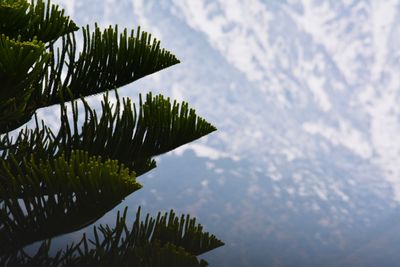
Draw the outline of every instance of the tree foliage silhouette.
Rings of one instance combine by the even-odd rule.
[[[88,26],[81,29],[83,36],[83,47],[78,52],[75,33],[79,28],[58,6],[42,0],[33,1],[19,0],[0,0],[0,266],[28,266],[32,265],[61,266],[206,266],[206,262],[196,257],[201,254],[223,245],[216,237],[202,230],[202,226],[189,216],[178,216],[173,212],[152,218],[147,215],[142,221],[139,208],[132,224],[128,224],[127,209],[118,214],[114,228],[107,225],[94,226],[94,240],[89,240],[84,234],[81,240],[54,253],[50,253],[50,242],[53,237],[78,230],[90,225],[121,202],[127,196],[142,187],[135,178],[157,166],[153,158],[210,133],[217,129],[199,116],[185,102],[178,103],[160,95],[147,94],[143,99],[140,95],[138,105],[133,104],[129,98],[120,98],[116,92],[116,102],[112,103],[108,92],[130,83],[145,76],[179,63],[174,55],[160,47],[160,43],[149,34],[140,30],[132,31],[125,29],[120,33],[117,26],[101,30],[96,24],[92,32]],[[60,105],[60,126],[55,131],[36,117],[36,110],[53,105]],[[84,97],[104,92],[100,113],[96,112],[86,101]],[[25,248],[39,240],[41,244],[36,253],[26,254]],[[34,126],[19,128],[33,119]]]

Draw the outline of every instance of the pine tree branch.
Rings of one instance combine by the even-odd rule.
[[[5,265],[11,263],[43,265],[44,261],[49,266],[128,266],[151,267],[166,267],[173,266],[192,267],[207,266],[206,261],[197,259],[196,255],[198,255],[224,245],[222,242],[207,232],[203,232],[201,225],[195,223],[195,219],[182,215],[178,218],[173,211],[164,214],[158,213],[157,218],[152,218],[147,214],[144,221],[141,220],[139,207],[132,227],[128,227],[126,219],[127,213],[126,207],[122,215],[118,212],[115,226],[94,226],[94,239],[90,240],[84,235],[80,243],[69,245],[66,250],[61,250],[53,256],[49,256],[50,244],[46,240],[32,258],[21,252],[3,256],[0,260]]]
[[[123,198],[142,187],[135,180],[135,174],[115,160],[103,160],[99,157],[90,157],[87,152],[79,151],[73,151],[67,160],[64,155],[48,160],[38,160],[35,154],[23,158],[22,162],[17,161],[13,155],[9,155],[6,159],[0,159],[0,254],[13,252],[31,243],[80,229],[93,222],[117,205]]]
[[[43,85],[43,90],[41,94],[37,95],[35,104],[37,108],[61,103],[60,95],[63,95],[65,101],[69,101],[74,99],[108,91],[121,87],[148,75],[176,64],[180,62],[176,57],[169,52],[160,48],[160,42],[152,38],[150,34],[141,31],[139,26],[136,33],[132,30],[129,34],[127,28],[120,34],[116,25],[113,29],[111,26],[102,32],[96,24],[93,32],[91,32],[88,26],[82,29],[84,42],[82,51],[77,56],[75,37],[73,33],[63,38],[62,45],[60,49],[56,52],[54,47],[50,47],[50,50],[55,56],[46,80]],[[67,76],[63,79],[61,74],[64,70]]]
[[[144,103],[140,96],[139,111],[132,104],[130,98],[124,99],[121,104],[118,95],[115,107],[109,102],[107,94],[105,95],[102,104],[102,114],[98,120],[96,113],[85,103],[85,119],[80,131],[77,127],[71,127],[66,119],[66,111],[63,116],[65,134],[58,135],[63,139],[64,147],[72,146],[94,154],[117,159],[133,169],[139,175],[149,170],[153,166],[143,165],[143,161],[172,150],[182,145],[197,139],[215,130],[215,127],[196,115],[194,109],[189,109],[187,103],[178,104],[177,102],[171,103],[170,99],[164,99],[161,95],[154,97],[149,92]],[[76,106],[74,113],[76,117],[73,121],[78,121],[78,111]]]
[[[82,126],[78,128],[79,115],[77,102],[72,103],[72,118],[68,117],[67,105],[61,108],[61,127],[56,134],[43,124],[40,128],[38,124],[35,130],[26,129],[21,131],[15,143],[19,145],[7,150],[17,157],[35,152],[42,159],[47,159],[64,153],[67,157],[72,150],[85,150],[91,155],[97,155],[107,159],[116,159],[135,172],[138,176],[156,167],[152,157],[168,152],[182,145],[197,139],[214,131],[215,127],[203,119],[197,116],[193,109],[189,109],[188,104],[184,102],[180,104],[176,102],[171,103],[170,99],[164,99],[161,95],[154,97],[148,93],[145,103],[140,99],[138,111],[129,98],[120,101],[118,94],[115,105],[111,104],[106,93],[102,102],[102,110],[100,118],[84,99],[81,100],[84,105],[84,117]],[[11,143],[4,143],[3,146],[11,146]]]
[[[45,50],[44,43],[36,40],[30,41],[23,41],[20,39],[13,40],[4,35],[0,35],[0,133],[10,131],[26,122],[32,115],[34,111],[27,112],[28,103],[33,93],[39,89],[38,84],[42,78],[50,56]]]
[[[81,184],[86,179],[93,180],[89,174],[92,170],[88,162],[81,170],[88,168],[88,173],[79,175],[81,183],[75,184],[77,174],[73,172],[79,165],[75,150],[85,151],[85,160],[89,155],[103,157],[92,159],[98,166],[108,165],[108,159],[117,160],[115,164],[124,168],[122,164],[139,175],[154,167],[154,161],[150,158],[169,151],[181,145],[201,137],[215,130],[213,126],[196,115],[194,111],[189,109],[186,103],[178,104],[160,96],[154,97],[149,93],[144,103],[141,98],[138,112],[128,97],[121,102],[118,96],[115,105],[111,104],[106,93],[102,103],[102,112],[99,118],[94,110],[83,100],[85,115],[84,122],[79,130],[78,123],[79,118],[77,102],[72,102],[72,118],[68,118],[66,105],[62,106],[61,127],[56,136],[43,122],[40,128],[38,121],[35,129],[31,130],[26,129],[21,131],[15,143],[4,137],[1,141],[1,147],[7,147],[2,154],[0,174],[0,202],[2,210],[0,223],[6,221],[10,212],[14,215],[9,219],[11,226],[5,232],[13,233],[8,238],[4,236],[1,240],[21,240],[22,244],[42,238],[41,224],[36,224],[39,228],[38,235],[31,237],[26,241],[23,237],[30,237],[26,233],[17,231],[21,229],[11,223],[18,216],[24,221],[37,215],[26,217],[18,199],[23,199],[26,207],[33,206],[32,210],[41,214],[46,214],[48,208],[55,212],[58,201],[52,196],[60,194],[66,197],[62,200],[71,203],[71,194],[76,194],[76,190],[87,190],[93,193],[92,198],[102,197],[104,193],[97,195],[106,185],[94,188],[92,183]],[[80,223],[72,224],[75,228],[86,224],[91,222],[119,203],[120,200],[134,190],[120,194],[110,194],[115,197],[114,201],[109,200],[108,205],[103,204],[88,208],[96,214],[88,213],[90,218],[75,214],[73,208],[66,216],[76,218]],[[56,221],[65,215],[57,213],[42,216],[43,222]],[[71,228],[66,229],[62,228],[53,230],[52,235],[69,231]],[[87,199],[76,206],[76,210],[86,204],[91,199]],[[16,238],[15,233],[9,230],[14,228],[21,237]],[[70,186],[80,186],[71,188],[63,183],[71,183]],[[34,224],[31,220],[28,228],[32,228]],[[29,159],[25,155],[31,155]]]
[[[9,37],[15,39],[20,38],[26,41],[31,41],[35,38],[45,43],[49,42],[52,43],[60,37],[79,29],[73,21],[68,17],[64,15],[64,10],[59,10],[58,5],[50,4],[50,0],[46,3],[42,0],[31,1],[30,4],[25,0],[2,0],[0,3],[0,34],[4,34]]]
[[[96,24],[92,34],[88,26],[82,29],[84,42],[83,50],[77,54],[75,38],[76,25],[58,9],[58,5],[45,4],[43,0],[32,1],[30,5],[25,1],[20,0],[15,2],[3,0],[0,4],[0,35],[6,41],[21,44],[32,44],[32,46],[41,46],[41,54],[33,53],[27,59],[40,56],[41,60],[32,62],[28,60],[24,62],[13,60],[12,48],[8,45],[0,48],[0,59],[9,61],[3,64],[4,69],[10,61],[12,66],[21,66],[11,73],[0,70],[0,79],[8,79],[6,83],[2,83],[1,91],[16,94],[18,98],[0,95],[4,103],[0,106],[0,110],[7,115],[0,114],[1,123],[0,128],[0,133],[12,130],[27,122],[38,108],[44,107],[115,89],[148,75],[178,63],[178,59],[168,51],[160,48],[160,42],[140,30],[130,32],[126,29],[120,34],[117,27],[109,27],[102,32]],[[32,75],[27,75],[24,67],[27,63],[31,63]],[[14,77],[27,77],[22,81],[10,79]],[[59,45],[53,44],[59,37],[63,37]],[[46,42],[48,50],[43,49]],[[5,116],[10,114],[14,114],[9,118]]]
[[[79,29],[58,7],[42,0],[0,0],[0,266],[89,266],[129,265],[140,266],[206,266],[207,262],[197,259],[197,255],[221,246],[222,242],[207,233],[188,216],[177,217],[172,211],[154,219],[147,216],[144,222],[140,222],[140,208],[131,229],[126,226],[126,209],[121,217],[118,213],[116,227],[103,226],[94,227],[94,240],[89,240],[84,236],[80,242],[50,255],[50,241],[53,237],[80,229],[94,222],[119,203],[127,196],[141,187],[136,181],[136,177],[155,167],[153,157],[165,153],[214,131],[215,127],[201,118],[185,103],[178,104],[162,97],[149,94],[136,108],[129,98],[120,100],[118,96],[115,104],[110,103],[107,92],[104,97],[100,116],[89,106],[84,97],[118,88],[150,74],[178,63],[178,59],[168,51],[160,48],[160,43],[145,32],[124,30],[120,35],[117,26],[101,31],[96,24],[93,32],[87,27],[82,29],[84,42],[82,51],[78,52],[74,32]],[[36,128],[22,130],[13,142],[10,131],[26,123],[39,108],[48,106],[61,103],[61,126],[56,133],[35,117]],[[36,255],[30,256],[23,251],[25,246],[45,239]],[[78,123],[82,117],[74,100],[79,98],[83,101],[84,123]],[[72,118],[68,113],[66,103],[71,100]]]

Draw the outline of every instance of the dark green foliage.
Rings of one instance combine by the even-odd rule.
[[[69,54],[68,63],[68,74],[66,79],[69,83],[64,83],[71,92],[73,98],[94,94],[122,86],[148,75],[175,64],[179,63],[175,56],[160,48],[160,42],[152,39],[150,35],[137,29],[136,36],[133,30],[129,34],[126,28],[121,35],[118,32],[118,26],[114,28],[110,27],[102,32],[96,25],[94,31],[91,35],[89,27],[83,29],[84,44],[83,50],[75,60],[75,47],[71,46],[67,53]],[[53,92],[50,92],[52,99],[48,104],[58,103],[57,94],[59,88],[54,88]]]
[[[14,253],[3,259],[2,265],[11,265],[16,262],[28,264],[34,263],[39,265],[56,266],[61,264],[65,266],[141,266],[145,267],[162,266],[208,266],[205,261],[197,259],[196,255],[223,245],[223,243],[208,233],[203,232],[201,225],[195,223],[195,219],[191,219],[189,215],[178,218],[172,211],[163,215],[159,213],[155,219],[147,215],[143,222],[141,219],[139,207],[135,220],[130,227],[127,223],[127,209],[123,211],[122,217],[118,211],[115,227],[101,225],[93,228],[94,239],[89,241],[85,235],[78,244],[71,244],[66,251],[59,251],[52,256],[49,255],[50,241],[43,242],[36,255],[30,256],[20,252]]]
[[[0,93],[2,97],[0,99],[0,133],[4,132],[8,129],[12,129],[29,120],[35,110],[27,111],[27,107],[29,100],[35,89],[35,85],[40,82],[50,56],[45,50],[45,46],[42,42],[35,40],[28,42],[21,41],[20,38],[14,40],[4,35],[0,35]]]
[[[196,115],[195,111],[189,108],[187,103],[173,103],[168,99],[164,99],[161,95],[154,97],[149,92],[144,103],[140,97],[138,110],[128,97],[121,102],[117,94],[115,106],[110,103],[108,94],[105,94],[101,105],[102,111],[100,116],[89,106],[85,100],[81,99],[84,109],[84,118],[82,126],[78,126],[79,115],[77,102],[72,102],[71,107],[73,116],[72,121],[68,116],[68,108],[65,104],[61,106],[61,126],[57,134],[43,124],[39,125],[34,129],[23,129],[17,137],[18,146],[14,146],[10,139],[4,137],[4,141],[0,141],[0,146],[9,147],[4,153],[3,157],[10,155],[23,155],[35,153],[36,157],[42,159],[48,159],[53,158],[63,153],[68,157],[72,150],[84,150],[90,154],[118,160],[140,175],[154,167],[153,157],[172,150],[181,145],[199,138],[215,130],[215,127]],[[22,161],[18,157],[16,161]]]
[[[52,5],[49,0],[46,5],[43,0],[32,1],[30,5],[26,0],[0,0],[0,33],[10,37],[11,38],[20,38],[25,41],[32,41],[34,37],[43,42],[52,42],[64,35],[70,33],[79,29],[75,23],[66,16],[64,16],[64,11],[59,9],[58,5]]]
[[[104,161],[99,157],[89,157],[88,153],[83,151],[72,151],[68,160],[62,155],[54,159],[44,161],[39,159],[32,153],[29,158],[23,158],[23,162],[18,162],[12,155],[5,160],[0,159],[0,252],[11,252],[31,243],[79,229],[95,221],[110,209],[120,203],[124,197],[142,187],[135,181],[136,175],[115,160]],[[59,223],[68,220],[68,224]]]
[[[8,118],[19,112],[19,120],[0,120],[0,134],[12,130],[26,123],[38,108],[61,103],[62,99],[66,101],[99,93],[118,88],[145,76],[179,63],[178,59],[168,51],[160,48],[160,42],[138,28],[136,34],[132,30],[128,35],[128,30],[124,28],[123,33],[119,34],[117,26],[106,29],[102,32],[96,25],[92,35],[88,26],[82,29],[84,42],[82,51],[77,54],[75,35],[76,25],[55,6],[49,9],[49,4],[45,7],[43,1],[37,1],[36,5],[30,5],[29,12],[23,11],[18,11],[18,16],[25,14],[27,21],[27,35],[31,38],[23,38],[25,35],[15,30],[9,30],[14,34],[8,35],[8,29],[14,25],[13,19],[4,19],[0,32],[1,38],[19,40],[12,45],[24,47],[23,53],[32,53],[38,47],[44,48],[43,43],[48,42],[46,53],[42,52],[39,56],[30,55],[24,66],[35,63],[36,68],[44,72],[40,75],[40,80],[30,78],[24,83],[25,97],[16,97],[8,99],[10,103],[3,106],[0,99],[0,119],[3,117]],[[0,49],[0,55],[7,54],[6,63],[12,63],[5,69],[0,69],[0,79],[9,79],[7,70],[13,68],[13,77],[28,77],[25,68],[17,69],[11,67],[20,65],[21,52],[9,53],[18,48],[12,48],[2,45]],[[0,12],[11,13],[7,11],[20,4],[9,1],[0,0]],[[35,20],[34,28],[31,27],[31,16],[40,17]],[[62,35],[61,45],[57,45],[53,41]],[[62,78],[62,72],[66,72],[66,76]],[[57,23],[51,21],[57,19]],[[22,42],[26,39],[30,42]],[[38,59],[42,65],[38,64]],[[25,29],[24,25],[21,29]]]
[[[221,241],[203,231],[201,226],[188,216],[177,217],[173,212],[152,219],[148,216],[140,222],[140,208],[131,227],[126,221],[126,210],[117,219],[115,227],[103,226],[94,227],[94,240],[89,240],[84,236],[78,244],[73,244],[55,253],[50,253],[50,241],[54,237],[75,231],[93,223],[118,204],[126,197],[140,188],[137,177],[155,167],[154,157],[167,152],[210,133],[217,129],[189,108],[187,103],[178,103],[160,95],[154,96],[150,93],[143,99],[139,96],[138,107],[128,98],[120,99],[116,92],[116,103],[111,103],[108,92],[150,74],[180,62],[175,56],[161,48],[159,42],[138,28],[136,33],[125,30],[120,34],[116,25],[102,31],[95,25],[93,34],[88,27],[82,28],[84,42],[82,51],[77,51],[75,32],[79,28],[56,5],[40,0],[29,2],[21,1],[0,0],[0,266],[206,266],[206,262],[197,259],[198,255],[223,245]],[[36,117],[37,109],[55,104],[60,104],[60,127],[52,130]],[[84,97],[106,91],[99,114],[85,101]],[[24,249],[29,245],[40,241],[42,245],[35,255],[27,255]],[[29,121],[34,116],[36,122],[33,128],[26,127],[18,132],[10,132]],[[77,98],[82,102],[79,109]]]

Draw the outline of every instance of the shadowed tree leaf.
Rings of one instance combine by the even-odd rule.
[[[126,85],[143,77],[181,62],[174,55],[160,47],[160,42],[152,38],[150,34],[143,32],[138,28],[136,32],[125,29],[120,34],[116,25],[113,29],[111,26],[103,31],[96,25],[92,34],[88,26],[82,29],[84,42],[82,50],[77,56],[75,36],[71,34],[63,38],[63,44],[60,51],[55,52],[53,47],[50,48],[53,54],[57,55],[52,62],[51,69],[48,75],[47,82],[43,86],[43,91],[37,97],[37,107],[42,107],[60,103],[60,93],[64,96],[67,101],[107,91]],[[66,73],[66,77],[62,80],[61,75],[64,69]]]
[[[150,92],[144,99],[140,96],[137,108],[129,98],[120,100],[118,93],[113,104],[109,99],[107,92],[180,62],[173,54],[161,48],[158,41],[138,28],[136,32],[125,29],[120,34],[117,26],[101,30],[95,23],[94,32],[90,31],[89,26],[82,28],[83,46],[81,51],[77,51],[75,32],[79,28],[59,8],[48,1],[0,0],[0,266],[206,266],[207,262],[197,259],[198,255],[223,245],[216,237],[203,231],[202,226],[188,216],[177,217],[173,211],[140,221],[140,208],[132,226],[128,227],[126,220],[127,209],[121,217],[119,212],[115,226],[94,226],[94,240],[83,237],[80,241],[54,253],[50,252],[51,238],[78,230],[93,223],[118,204],[127,196],[142,187],[135,178],[155,167],[154,157],[213,132],[216,128],[196,114],[185,102],[178,103],[160,95],[154,97]],[[36,110],[54,104],[60,104],[60,124],[58,129],[53,129],[37,119]],[[99,115],[86,101],[84,97],[105,92]],[[39,250],[33,255],[25,253],[26,247],[36,242],[41,242]],[[34,127],[11,132],[29,121],[34,115],[35,121]],[[82,104],[80,109],[76,99],[80,99]]]
[[[148,213],[142,221],[139,208],[132,226],[127,225],[127,207],[121,216],[118,211],[115,227],[99,225],[93,228],[94,238],[90,241],[85,235],[78,244],[71,244],[65,251],[60,251],[53,256],[49,256],[50,242],[43,242],[37,253],[33,256],[29,257],[21,251],[0,259],[0,263],[4,265],[15,263],[33,264],[51,266],[127,266],[160,267],[179,266],[192,267],[208,266],[207,262],[197,259],[196,255],[212,250],[223,245],[221,241],[203,230],[201,225],[195,223],[195,219],[191,219],[189,215],[177,217],[173,211],[164,214],[158,213],[157,218],[151,218]]]
[[[40,128],[38,124],[35,130],[22,130],[14,143],[4,140],[3,147],[10,147],[7,152],[13,154],[18,159],[27,154],[35,152],[37,156],[43,159],[48,159],[63,153],[68,157],[72,150],[85,150],[91,155],[96,155],[120,161],[133,170],[138,176],[155,167],[152,157],[172,150],[182,145],[197,139],[217,129],[202,118],[198,117],[193,109],[189,109],[188,104],[184,102],[180,104],[176,102],[171,103],[170,99],[164,99],[161,95],[153,97],[149,92],[144,103],[141,98],[138,110],[128,97],[121,102],[117,94],[117,102],[113,105],[109,100],[107,93],[102,102],[102,111],[100,116],[82,99],[84,106],[84,118],[82,126],[78,128],[79,115],[77,102],[72,103],[72,118],[68,117],[67,105],[62,107],[61,126],[57,134],[55,134],[43,124]]]
[[[19,38],[26,41],[30,41],[35,38],[43,42],[52,42],[60,37],[79,29],[75,23],[66,16],[64,16],[64,10],[60,10],[58,6],[50,3],[50,0],[46,3],[42,0],[31,1],[30,5],[26,0],[0,0],[0,34],[3,34],[11,38]]]
[[[90,157],[87,152],[79,151],[72,151],[68,160],[62,155],[54,159],[44,160],[38,160],[34,153],[19,162],[11,155],[4,159],[0,159],[0,254],[14,251],[34,242],[77,230],[93,222],[117,205],[123,198],[142,187],[135,181],[135,174],[115,160],[103,160],[99,157]]]

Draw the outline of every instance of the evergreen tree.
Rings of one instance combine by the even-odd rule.
[[[93,227],[94,239],[90,240],[84,235],[81,240],[54,253],[50,253],[50,242],[53,237],[79,230],[93,223],[121,202],[127,196],[141,188],[136,178],[156,167],[154,157],[172,150],[179,146],[199,138],[215,130],[214,126],[198,116],[185,102],[178,103],[160,95],[154,96],[150,93],[143,98],[139,96],[139,102],[137,106],[128,98],[120,98],[116,92],[116,102],[111,103],[108,92],[135,81],[140,78],[179,63],[174,55],[160,47],[160,43],[138,27],[136,32],[125,29],[120,33],[117,26],[101,30],[96,24],[93,31],[87,26],[81,29],[83,36],[83,47],[78,52],[75,35],[79,28],[58,6],[42,0],[33,1],[19,0],[0,0],[0,266],[7,266],[206,266],[206,262],[196,257],[224,244],[214,236],[203,231],[201,226],[189,216],[178,216],[173,212],[152,218],[147,215],[143,221],[138,208],[136,217],[129,224],[126,209],[118,214],[115,226],[102,225]],[[60,124],[58,129],[51,128],[37,118],[36,110],[54,105],[60,105]],[[96,111],[86,102],[85,97],[104,92],[100,113]],[[26,247],[38,241],[42,243],[36,253],[28,255],[25,251]],[[34,127],[23,126],[32,120]]]

